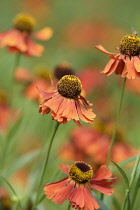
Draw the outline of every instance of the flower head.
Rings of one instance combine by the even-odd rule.
[[[42,53],[44,49],[43,46],[40,45],[35,43],[32,39],[32,34],[37,38],[41,40],[47,40],[51,38],[52,34],[52,29],[48,27],[46,27],[39,31],[35,33],[33,33],[35,25],[35,21],[33,17],[29,15],[25,14],[18,14],[15,18],[13,22],[13,29],[9,30],[5,32],[0,33],[0,46],[3,47],[8,47],[9,51],[15,53],[22,53],[27,56],[40,56]]]
[[[106,75],[111,75],[114,71],[116,74],[120,74],[123,77],[128,77],[126,78],[131,79],[140,78],[140,40],[135,33],[130,35],[127,35],[122,38],[120,42],[119,49],[118,47],[119,52],[117,53],[111,53],[107,51],[100,45],[96,46],[97,49],[109,55],[111,59],[110,60],[107,64],[102,73]]]
[[[68,75],[74,75],[74,72],[70,64],[66,62],[64,62],[59,64],[55,67],[54,71],[54,75],[59,81],[63,76]]]
[[[100,207],[97,202],[95,198],[91,194],[90,190],[95,189],[107,195],[111,195],[113,192],[113,188],[112,186],[113,182],[112,180],[116,178],[111,178],[112,174],[106,166],[104,165],[101,166],[96,173],[94,173],[92,167],[88,164],[79,160],[72,165],[71,166],[67,165],[60,165],[59,168],[65,173],[69,175],[65,178],[59,181],[52,183],[48,184],[44,187],[45,195],[46,193],[48,199],[53,199],[53,202],[57,204],[58,203],[62,204],[65,200],[69,200],[69,201],[73,208],[77,209],[92,210],[97,209]]]
[[[81,96],[82,86],[80,81],[76,76],[72,75],[65,75],[58,81],[58,85],[56,90],[50,92],[46,92],[42,90],[39,89],[41,97],[43,98],[43,100],[40,104],[40,108],[39,112],[42,114],[47,114],[51,111],[52,118],[60,123],[66,124],[68,121],[73,120],[77,125],[81,126],[79,119],[83,121],[88,123],[92,123],[94,118],[96,116],[88,106],[92,106],[85,98]]]

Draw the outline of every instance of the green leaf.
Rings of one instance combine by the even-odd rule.
[[[120,166],[112,160],[111,161],[117,168],[121,174],[124,180],[127,187],[128,189],[129,187],[129,182],[128,178],[126,174]]]
[[[12,137],[16,135],[14,134],[18,131],[22,121],[22,116],[20,117],[19,118],[15,123],[11,125],[6,135],[6,139],[8,139],[8,140],[12,138]]]
[[[111,160],[117,168],[121,174],[125,182],[127,189],[126,190],[126,194],[128,197],[128,209],[131,209],[129,208],[130,206],[130,202],[129,189],[129,182],[128,178],[126,174],[120,166],[112,160]],[[124,205],[122,206],[125,206],[125,202]]]
[[[121,206],[117,198],[113,195],[112,197],[113,203],[115,205],[113,205],[115,208],[117,210],[121,209]]]
[[[120,162],[118,165],[122,167],[134,161],[135,161],[137,156],[133,156],[135,157],[131,157],[127,159],[125,159],[125,160]]]
[[[36,151],[31,152],[24,155],[20,157],[11,165],[10,164],[10,168],[6,171],[5,170],[4,175],[8,175],[8,176],[12,174],[16,171],[23,167],[31,162],[40,154],[40,150],[36,150]]]

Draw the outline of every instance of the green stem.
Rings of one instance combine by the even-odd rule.
[[[67,210],[70,210],[71,209],[71,205],[69,203],[68,208]]]
[[[133,169],[131,176],[130,182],[129,183],[129,187],[126,191],[126,193],[123,203],[121,210],[124,210],[125,208],[126,202],[129,196],[130,189],[134,180],[134,179],[136,175],[137,169],[140,162],[140,151],[138,155],[134,166]]]
[[[40,193],[42,189],[42,184],[46,170],[48,163],[49,158],[52,145],[54,138],[59,126],[59,125],[58,121],[57,124],[55,126],[54,132],[50,141],[47,154],[46,159],[45,159],[42,171],[40,180],[38,189],[36,197],[34,204],[32,208],[32,210],[35,210],[36,206],[40,203],[38,201]]]
[[[15,61],[13,67],[11,71],[11,76],[13,82],[14,76],[14,74],[16,69],[19,65],[20,60],[21,56],[20,52],[19,54],[16,54]]]
[[[119,107],[117,112],[115,124],[112,137],[110,146],[107,159],[107,166],[109,164],[111,157],[113,146],[115,141],[116,133],[118,125],[120,114],[120,113],[122,106],[123,99],[125,86],[126,82],[126,78],[125,76],[124,80],[121,94]]]
[[[21,56],[21,53],[20,53],[16,55],[14,65],[11,71],[11,106],[13,106],[13,102],[14,96],[15,85],[14,81],[15,75],[14,75],[16,70],[19,65]]]

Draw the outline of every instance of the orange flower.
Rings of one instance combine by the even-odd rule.
[[[57,88],[53,91],[49,92],[45,92],[45,91],[39,89],[41,97],[43,98],[43,100],[40,105],[40,110],[38,111],[42,114],[47,114],[51,111],[52,118],[60,123],[66,124],[68,121],[73,120],[79,126],[81,126],[79,119],[80,119],[85,122],[88,123],[92,124],[94,119],[96,115],[93,113],[91,108],[87,107],[88,106],[92,106],[85,98],[81,96],[81,94],[82,86],[80,81],[76,76],[72,75],[65,75],[59,80]]]
[[[7,31],[2,33],[0,33],[0,46],[3,47],[7,46],[10,52],[17,53],[22,53],[27,56],[41,56],[42,53],[44,49],[42,45],[37,44],[32,40],[31,35],[33,31],[35,25],[35,21],[31,16],[24,14],[18,14],[14,20],[14,25],[13,29]],[[52,29],[48,27],[46,27],[41,30],[33,34],[34,36],[35,37],[41,40],[47,40],[51,38],[52,34]]]
[[[102,72],[102,73],[106,75],[111,75],[114,71],[116,74],[120,74],[123,77],[128,77],[126,78],[131,79],[140,78],[140,40],[136,35],[132,34],[133,35],[127,35],[122,38],[120,42],[119,51],[118,53],[111,53],[104,49],[104,47],[100,45],[96,46],[97,49],[109,55],[111,59],[110,60],[107,64]]]
[[[62,203],[66,200],[70,200],[69,201],[73,208],[78,209],[90,210],[99,209],[100,207],[97,202],[95,198],[91,194],[90,190],[95,189],[107,195],[111,195],[113,192],[113,188],[112,186],[113,182],[112,180],[116,178],[111,178],[112,174],[109,170],[105,165],[102,165],[94,175],[93,170],[90,165],[86,163],[81,161],[76,161],[72,166],[66,165],[60,165],[59,167],[64,173],[69,175],[67,177],[59,181],[52,183],[48,184],[44,187],[45,195],[46,193],[48,199],[52,198],[54,203],[59,204],[57,203],[64,204]]]

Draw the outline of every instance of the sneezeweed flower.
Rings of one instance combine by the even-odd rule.
[[[74,71],[69,63],[65,62],[63,62],[59,64],[55,67],[54,71],[54,75],[56,78],[56,79],[60,80],[63,76],[68,75],[74,75]]]
[[[104,47],[100,45],[96,46],[97,49],[109,55],[110,56],[110,60],[107,64],[102,72],[102,73],[106,75],[111,75],[114,71],[116,74],[120,74],[123,77],[130,79],[140,78],[140,40],[135,33],[130,35],[127,35],[122,38],[120,42],[119,49],[118,47],[119,52],[117,53],[111,53],[104,49]]]
[[[33,33],[34,28],[35,24],[35,21],[33,17],[29,15],[25,14],[20,14],[15,17],[14,22],[13,29],[11,29],[5,32],[0,33],[0,47],[8,47],[8,50],[13,53],[21,53],[27,56],[41,56],[42,53],[44,49],[43,46],[40,45],[36,43],[32,40],[32,35],[34,35],[34,37],[40,40],[47,40],[51,38],[52,34],[52,29],[48,27],[46,27],[39,31],[35,33]]]
[[[85,98],[81,96],[82,86],[80,81],[76,76],[72,75],[64,75],[58,82],[57,89],[54,89],[56,90],[50,92],[46,92],[40,89],[39,89],[41,97],[43,98],[43,100],[40,104],[40,111],[39,109],[40,114],[48,114],[51,110],[52,119],[55,120],[61,124],[66,124],[68,121],[73,120],[79,126],[81,126],[81,123],[79,121],[80,118],[84,122],[92,124],[94,119],[96,115],[92,112],[92,109],[88,106],[92,106]]]
[[[48,199],[53,199],[53,202],[57,204],[63,204],[64,201],[67,200],[69,201],[73,208],[77,209],[90,210],[99,209],[100,207],[97,202],[95,198],[92,195],[90,190],[96,189],[104,194],[109,196],[113,193],[113,189],[112,185],[115,178],[111,178],[112,174],[108,168],[104,165],[101,166],[96,173],[95,173],[90,165],[86,163],[81,161],[77,161],[72,165],[71,166],[67,165],[60,165],[60,169],[66,174],[68,175],[67,177],[59,181],[52,183],[48,184],[44,187],[45,195],[46,193]]]

